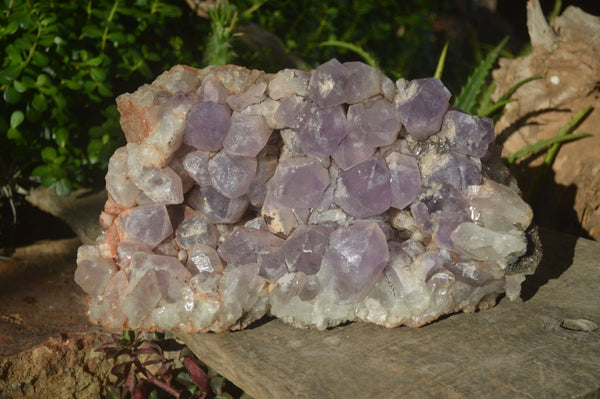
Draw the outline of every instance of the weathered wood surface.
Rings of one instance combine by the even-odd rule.
[[[589,332],[565,330],[560,325],[563,318],[584,318],[600,323],[600,243],[542,230],[545,254],[537,272],[524,283],[523,302],[511,302],[503,298],[495,308],[474,314],[455,314],[419,329],[404,327],[389,329],[365,323],[355,323],[325,331],[302,330],[286,325],[278,320],[272,320],[243,331],[219,334],[179,334],[180,338],[207,364],[256,398],[373,398],[377,397],[496,398],[515,398],[600,397],[600,330]]]

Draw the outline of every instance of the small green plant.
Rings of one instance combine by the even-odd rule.
[[[89,187],[102,182],[110,155],[123,141],[114,100],[115,95],[134,89],[163,70],[179,62],[194,63],[200,45],[182,37],[202,37],[208,29],[200,24],[185,24],[186,15],[176,1],[144,0],[127,1],[117,0],[80,1],[4,0],[0,4],[0,47],[3,56],[0,65],[0,169],[3,173],[0,177],[1,194],[12,204],[12,195],[38,183],[55,188],[58,194],[65,194],[78,187]]]
[[[458,95],[453,99],[453,106],[454,106],[468,113],[484,116],[488,116],[495,120],[500,116],[505,105],[516,100],[511,99],[514,93],[526,83],[543,78],[537,75],[524,79],[520,81],[510,88],[496,101],[492,101],[491,97],[496,88],[495,83],[489,81],[489,76],[492,68],[497,61],[501,53],[509,38],[505,37],[497,46],[492,49],[476,68],[475,68]]]
[[[225,65],[230,63],[235,55],[232,49],[232,42],[234,30],[238,17],[237,9],[227,1],[216,4],[214,8],[210,10],[208,14],[211,21],[211,34],[209,38],[204,56],[205,65]]]
[[[491,97],[496,88],[494,82],[488,83],[490,72],[508,40],[508,36],[495,46],[474,70],[461,90],[459,95],[455,97],[452,105],[468,113],[491,117],[495,121],[499,118],[505,106],[509,103],[515,101],[512,97],[519,88],[528,83],[543,78],[537,75],[521,80],[510,88],[494,102]],[[535,154],[543,150],[547,150],[541,167],[536,175],[526,196],[527,200],[533,200],[541,182],[551,168],[557,153],[562,144],[591,136],[590,134],[584,133],[571,134],[594,109],[588,106],[578,111],[564,127],[559,130],[557,136],[525,146],[505,158],[506,164],[513,164],[518,160]],[[439,58],[435,76],[441,78],[447,49],[447,43]],[[560,1],[556,1],[553,13],[558,13],[561,6]]]
[[[114,359],[115,364],[111,371],[116,380],[106,386],[106,397],[110,399],[140,398],[160,398],[165,397],[195,399],[211,398],[216,399],[233,399],[229,388],[233,387],[224,378],[205,366],[186,348],[181,349],[180,356],[181,366],[175,367],[175,359],[167,359],[161,345],[164,341],[153,342],[132,331],[124,331],[122,335],[112,333],[112,340],[98,346],[97,351],[104,353],[108,359]],[[248,395],[242,393],[239,397],[251,399]]]
[[[543,148],[547,150],[541,166],[533,178],[532,184],[525,197],[530,201],[535,200],[541,184],[544,179],[548,174],[551,169],[560,148],[564,143],[581,139],[593,135],[586,133],[579,133],[571,134],[587,117],[593,111],[593,107],[587,106],[578,111],[570,120],[567,124],[560,129],[556,136],[550,139],[541,141],[532,145],[524,147],[520,150],[508,157],[508,163],[514,162],[517,159],[534,154]]]

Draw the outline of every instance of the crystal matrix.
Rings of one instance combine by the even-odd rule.
[[[240,329],[269,313],[296,326],[323,329],[348,321],[367,321],[390,327],[401,325],[420,326],[448,313],[492,307],[500,292],[517,299],[524,276],[533,272],[542,253],[529,206],[520,199],[517,187],[495,152],[493,124],[489,119],[470,115],[449,106],[450,92],[435,78],[393,82],[374,68],[358,62],[341,63],[334,59],[309,72],[287,69],[272,75],[235,66],[209,67],[202,70],[178,65],[135,92],[118,97],[117,102],[128,144],[113,154],[106,178],[109,197],[101,218],[105,231],[95,244],[80,247],[75,280],[91,296],[90,317],[102,324],[123,328],[196,332]]]

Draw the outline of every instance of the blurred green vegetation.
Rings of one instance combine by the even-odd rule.
[[[151,80],[161,71],[179,62],[194,62],[200,50],[198,45],[183,38],[207,35],[208,27],[202,31],[190,11],[178,5],[152,0],[121,1],[117,0],[81,1],[4,0],[0,17],[0,47],[5,52],[0,69],[0,88],[2,95],[0,106],[0,150],[1,186],[6,195],[39,182],[48,187],[53,186],[59,194],[65,194],[75,187],[90,186],[102,180],[110,155],[123,141],[113,97],[124,91],[133,90],[144,82]]]

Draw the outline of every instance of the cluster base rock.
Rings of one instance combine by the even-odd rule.
[[[104,325],[128,329],[204,332],[240,329],[269,313],[295,326],[323,329],[349,321],[366,321],[389,327],[402,325],[421,326],[445,314],[492,307],[501,292],[516,300],[525,275],[534,272],[542,254],[530,207],[520,198],[517,186],[500,159],[491,120],[466,114],[449,106],[450,93],[437,78],[392,81],[376,69],[359,62],[341,63],[333,59],[310,71],[285,69],[273,75],[232,65],[199,69],[178,65],[135,92],[119,96],[117,102],[127,143],[111,157],[106,182],[109,197],[100,218],[104,231],[95,244],[79,247],[75,280],[91,298],[89,317]]]

